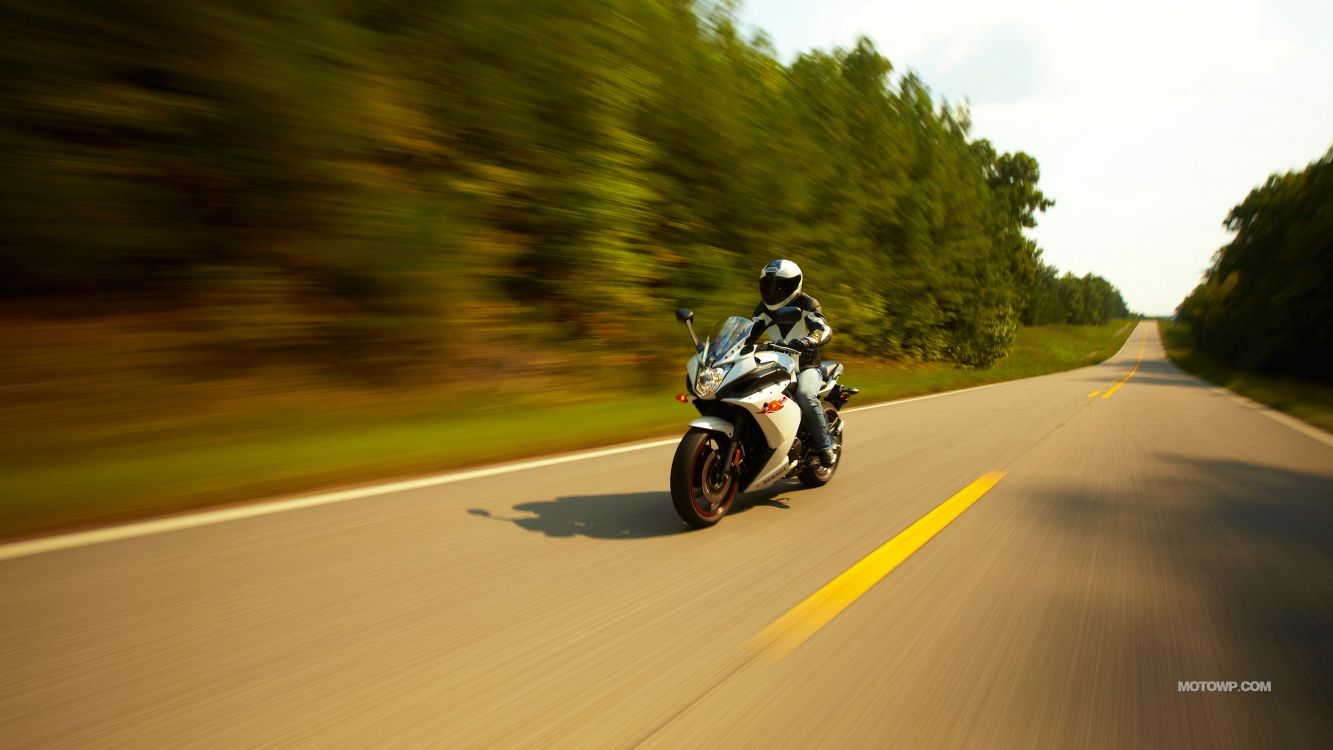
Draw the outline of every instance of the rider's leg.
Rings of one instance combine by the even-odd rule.
[[[829,435],[827,420],[818,395],[823,383],[822,372],[817,368],[808,368],[799,373],[797,381],[796,400],[802,412],[802,423],[813,442],[812,451],[820,455],[832,450],[832,440]]]

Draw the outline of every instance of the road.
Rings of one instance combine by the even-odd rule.
[[[1333,443],[1303,433],[1175,369],[1163,356],[1154,323],[1143,323],[1118,355],[1096,367],[849,413],[846,461],[829,487],[812,491],[787,483],[752,498],[712,530],[685,532],[665,494],[672,446],[662,445],[426,487],[0,559],[0,747],[572,747],[1333,748]],[[865,558],[991,471],[1003,477],[912,553],[784,653],[762,634]],[[1181,681],[1267,681],[1271,692],[1180,692]]]

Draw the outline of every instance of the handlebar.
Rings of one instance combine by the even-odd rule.
[[[796,349],[780,345],[770,342],[764,342],[761,346],[766,349],[776,350],[789,353],[795,356],[799,356],[803,351]]]

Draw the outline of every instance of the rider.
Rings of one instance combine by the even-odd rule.
[[[754,314],[756,339],[765,333],[774,341],[788,347],[801,350],[796,397],[807,433],[813,442],[813,450],[825,467],[831,467],[835,459],[832,449],[833,443],[828,431],[828,423],[818,395],[823,383],[818,349],[829,341],[833,332],[823,316],[818,300],[802,292],[803,274],[795,262],[778,258],[765,266],[761,273],[759,285],[761,300]],[[795,323],[785,326],[776,322],[772,313],[785,306],[796,306],[804,313]]]

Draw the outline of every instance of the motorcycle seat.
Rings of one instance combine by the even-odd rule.
[[[829,382],[838,377],[841,373],[843,369],[843,365],[837,361],[825,360],[821,362],[820,368],[825,382]]]

